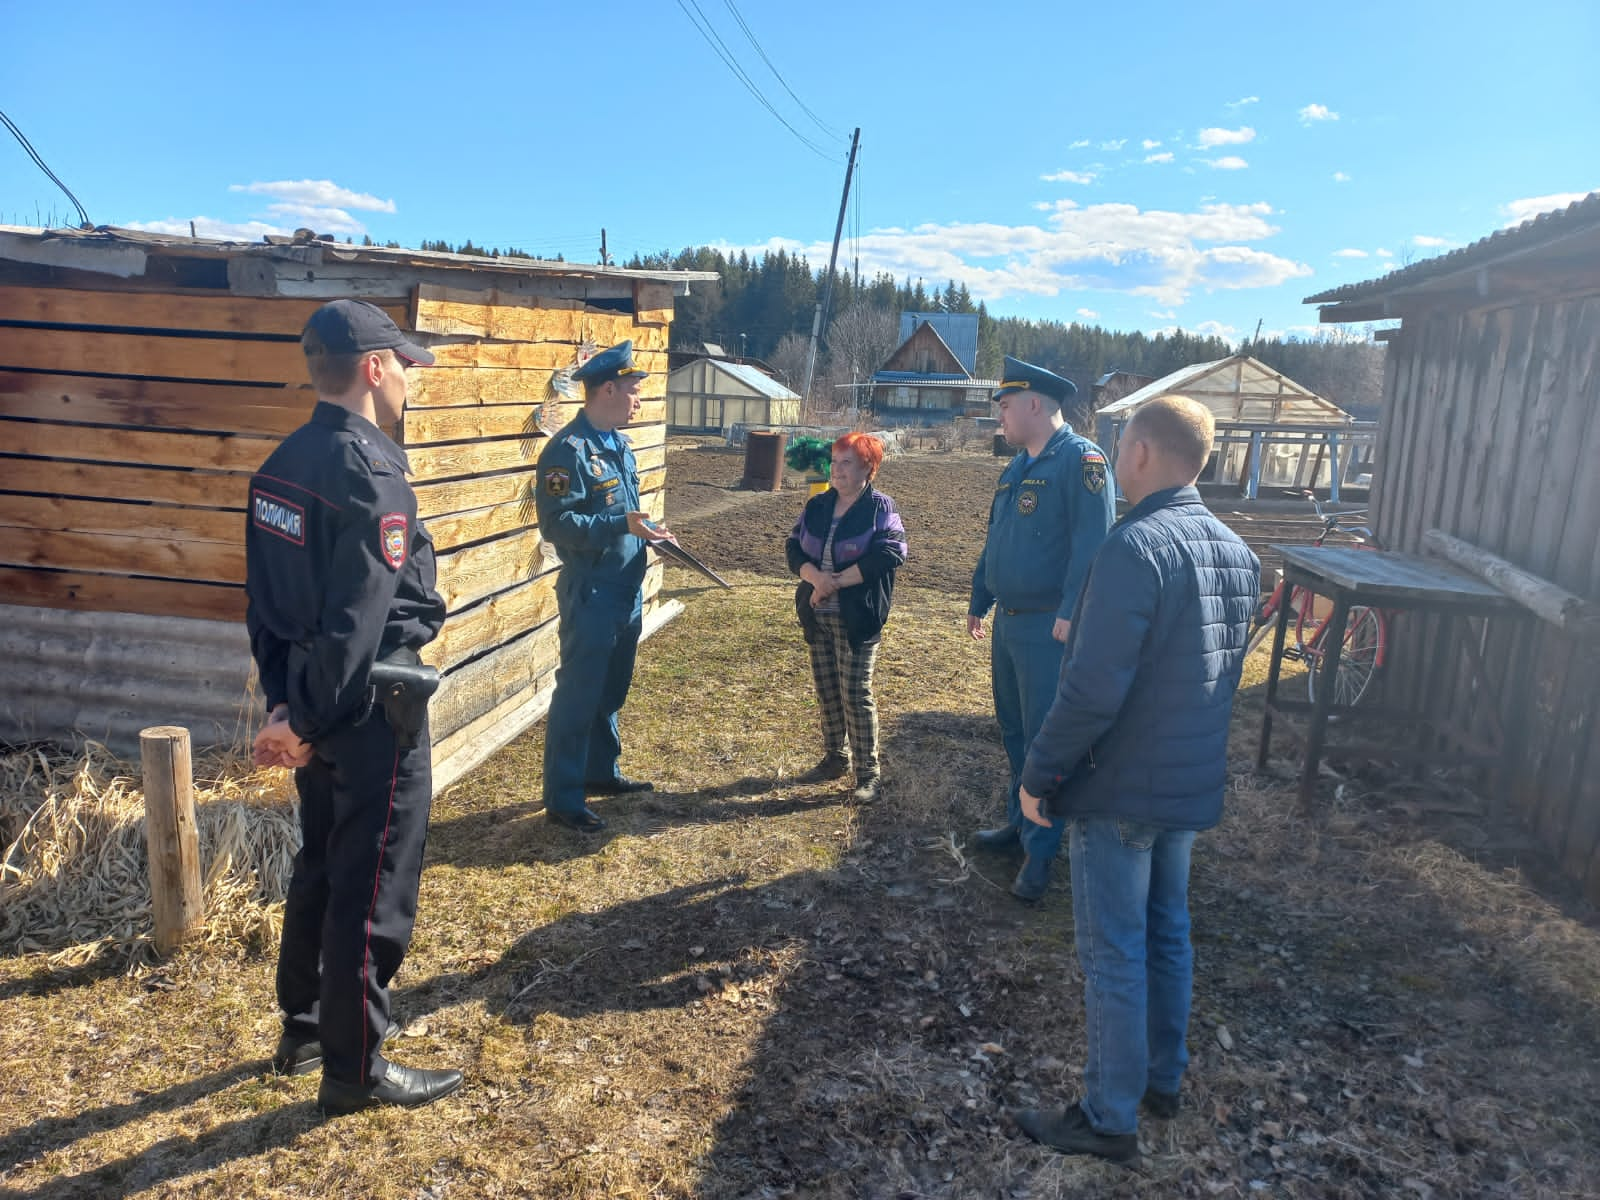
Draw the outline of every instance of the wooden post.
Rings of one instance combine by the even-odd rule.
[[[146,832],[156,949],[164,955],[177,948],[201,923],[204,915],[201,889],[197,826],[194,805],[190,734],[185,727],[159,726],[141,730],[140,742],[146,812]]]

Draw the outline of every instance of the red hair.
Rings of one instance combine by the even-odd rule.
[[[832,446],[833,452],[846,451],[855,453],[867,470],[869,479],[875,476],[884,458],[884,449],[882,441],[862,431],[855,431],[839,437]]]

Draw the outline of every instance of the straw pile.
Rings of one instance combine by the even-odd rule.
[[[124,957],[130,967],[153,957],[153,922],[149,892],[143,797],[136,766],[116,760],[102,745],[87,742],[76,759],[59,750],[28,748],[0,756],[0,953],[47,952],[52,967],[69,967]],[[231,759],[207,758],[195,763],[196,810],[206,911],[204,942],[235,942],[253,950],[273,945],[281,928],[282,903],[300,836],[286,771],[252,771]]]

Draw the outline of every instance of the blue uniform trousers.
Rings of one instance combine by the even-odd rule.
[[[992,630],[992,684],[996,715],[1010,766],[1007,825],[1018,830],[1031,875],[1040,880],[1046,879],[1065,832],[1065,821],[1055,819],[1047,829],[1021,817],[1019,784],[1029,745],[1038,732],[1056,696],[1064,646],[1051,635],[1056,617],[1054,612],[1008,613],[997,607]]]
[[[414,924],[431,801],[431,736],[425,723],[414,747],[401,748],[380,707],[361,722],[340,728],[316,742],[312,761],[295,772],[302,840],[287,891],[276,985],[287,1026],[319,1034],[326,1076],[349,1083],[368,1083],[378,1078],[382,1066],[381,1043],[390,1021],[389,985],[408,947]]]
[[[585,784],[617,779],[621,747],[617,719],[630,688],[642,624],[642,596],[637,583],[594,582],[576,572],[563,570],[557,580],[560,640],[560,658],[546,731],[543,794],[547,810],[577,813],[585,807]]]

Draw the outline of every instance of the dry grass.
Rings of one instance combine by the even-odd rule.
[[[965,850],[967,833],[999,810],[1003,761],[989,709],[986,653],[961,634],[962,588],[937,579],[902,591],[879,663],[888,788],[883,804],[856,813],[838,787],[796,782],[816,758],[815,713],[786,581],[740,570],[734,592],[703,591],[672,571],[689,610],[647,646],[625,718],[626,770],[660,780],[662,792],[600,803],[613,825],[597,844],[550,829],[538,809],[539,728],[436,801],[416,939],[396,989],[400,1062],[464,1068],[463,1093],[428,1110],[320,1120],[313,1079],[275,1079],[263,1071],[273,1038],[269,889],[217,896],[210,940],[161,965],[142,959],[142,902],[94,894],[96,861],[124,880],[142,854],[132,772],[93,752],[83,762],[4,760],[3,831],[12,848],[1,920],[13,923],[0,965],[0,1061],[27,1067],[0,1073],[0,1196],[551,1197],[1579,1196],[1600,1193],[1600,1121],[1593,1113],[1600,938],[1591,912],[1541,880],[1539,859],[1514,828],[1488,823],[1447,780],[1397,781],[1372,770],[1330,778],[1328,811],[1309,821],[1294,810],[1289,763],[1251,771],[1257,699],[1241,705],[1233,794],[1225,823],[1198,843],[1193,893],[1198,974],[1191,1071],[1179,1120],[1147,1124],[1139,1171],[1053,1156],[1018,1138],[1003,1114],[1007,1105],[1073,1097],[1082,1060],[1082,1008],[1065,874],[1039,909],[1021,909],[1003,891],[1015,863]],[[232,773],[207,784],[208,810],[247,800],[253,812],[283,815],[281,777]],[[252,828],[219,879],[263,880],[283,865],[267,834]],[[926,542],[952,465],[921,495],[905,459],[893,490]],[[709,556],[728,508],[686,528]],[[792,520],[793,497],[750,503]],[[996,468],[974,458],[977,485]]]

